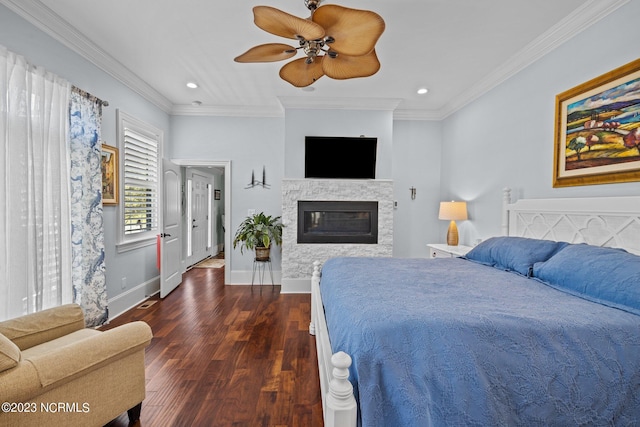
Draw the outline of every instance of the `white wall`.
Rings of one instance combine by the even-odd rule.
[[[22,55],[32,64],[43,66],[48,70],[68,80],[74,85],[110,103],[109,107],[103,108],[102,140],[109,145],[116,145],[116,109],[120,109],[164,131],[166,143],[169,127],[169,116],[158,108],[75,53],[22,19],[4,6],[0,5],[0,43],[12,51]],[[115,246],[117,239],[116,207],[106,206],[104,212],[106,283],[109,302],[110,318],[134,305],[155,289],[159,285],[156,263],[155,245],[149,247],[120,254],[116,253]],[[122,277],[126,277],[126,288],[122,288]]]
[[[284,168],[284,120],[280,118],[203,117],[185,116],[173,116],[171,120],[171,139],[170,150],[166,157],[173,159],[197,159],[203,161],[231,161],[231,182],[225,182],[225,190],[231,193],[231,206],[226,207],[230,213],[231,229],[227,230],[232,238],[238,225],[247,217],[249,208],[270,215],[281,215],[281,184]],[[238,248],[225,248],[226,267],[231,269],[231,283],[247,284],[251,282],[251,274],[253,253],[245,251],[243,256]],[[253,170],[257,180],[262,181],[263,165],[266,171],[266,180],[269,188],[256,187],[247,189]],[[279,251],[272,251],[273,270],[280,271],[281,256]]]
[[[434,121],[395,121],[393,125],[393,170],[394,190],[397,206],[394,212],[394,257],[428,257],[426,244],[442,242],[445,234],[440,233],[439,224],[437,218],[440,200],[441,148],[443,143],[441,123]],[[416,188],[416,198],[411,200],[410,187]]]
[[[443,124],[442,171],[442,197],[468,200],[470,220],[460,224],[461,243],[472,244],[478,237],[483,239],[500,233],[501,188],[512,187],[515,198],[574,197],[633,195],[640,193],[640,183],[615,184],[554,189],[552,183],[554,144],[554,121],[555,95],[636,59],[640,51],[634,39],[632,28],[637,28],[640,15],[640,1],[633,0],[545,56],[471,104],[444,120]],[[440,225],[443,231],[447,225]]]

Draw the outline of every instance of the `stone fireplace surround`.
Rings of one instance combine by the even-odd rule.
[[[393,244],[393,180],[355,180],[333,179],[286,179],[282,180],[282,221],[285,226],[283,230],[282,257],[282,293],[293,293],[310,292],[310,282],[313,261],[317,260],[323,262],[332,257],[339,256],[392,256]],[[339,244],[331,243],[309,244],[297,244],[298,202],[299,200],[308,201],[378,201],[378,244]]]

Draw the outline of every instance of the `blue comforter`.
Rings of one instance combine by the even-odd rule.
[[[585,425],[640,425],[640,316],[581,299],[522,276],[460,259],[333,258],[322,267],[321,290],[333,352],[344,351],[352,356],[351,378],[359,405],[359,423],[365,427],[472,426],[562,426]]]

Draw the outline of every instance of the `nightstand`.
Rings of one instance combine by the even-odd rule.
[[[446,244],[426,244],[429,250],[429,254],[430,258],[447,258],[463,256],[473,248],[469,246],[460,245],[454,246],[450,246]]]

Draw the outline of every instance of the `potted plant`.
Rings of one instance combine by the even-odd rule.
[[[260,212],[256,214],[249,216],[240,224],[236,232],[233,243],[234,249],[239,243],[242,254],[245,248],[256,252],[255,259],[258,261],[265,261],[269,259],[270,255],[270,248],[272,243],[278,245],[282,244],[282,230],[283,226],[280,220],[281,216],[273,217]]]

